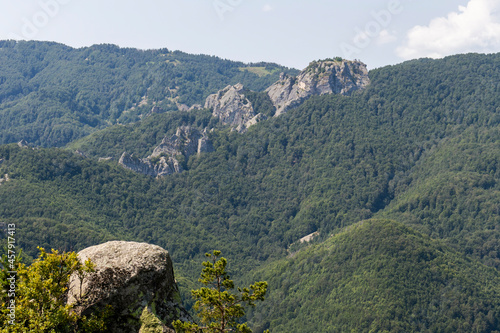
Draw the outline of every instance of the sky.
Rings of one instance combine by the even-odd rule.
[[[273,62],[303,70],[312,60],[337,57],[362,60],[371,69],[424,57],[439,58],[450,55],[469,52],[488,53],[500,52],[500,0],[355,0],[347,1],[325,0],[99,0],[0,0],[0,39],[56,41],[74,47],[81,47],[104,43],[143,49],[166,48],[190,53],[215,55],[222,58],[247,62]]]

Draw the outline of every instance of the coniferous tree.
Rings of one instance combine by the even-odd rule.
[[[226,271],[227,261],[224,257],[220,257],[221,251],[214,250],[212,254],[206,252],[206,256],[211,260],[203,262],[203,269],[199,281],[206,286],[196,290],[192,290],[192,295],[196,302],[194,307],[199,313],[201,320],[201,325],[194,323],[177,320],[173,324],[177,332],[208,332],[212,333],[235,332],[242,332],[247,333],[252,332],[246,323],[238,323],[238,320],[245,315],[243,304],[254,306],[256,301],[263,301],[267,290],[267,282],[256,282],[246,288],[237,288],[238,293],[231,292],[235,288],[234,283]]]

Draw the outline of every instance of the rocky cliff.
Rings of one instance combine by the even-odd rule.
[[[251,102],[245,97],[243,85],[239,84],[232,86],[228,86],[215,94],[210,95],[206,100],[205,107],[213,110],[213,116],[218,118],[223,124],[231,126],[232,128],[241,133],[246,132],[248,127],[262,120],[266,119],[266,116],[262,114],[256,114]]]
[[[95,265],[95,272],[85,279],[82,284],[77,274],[71,277],[68,299],[68,304],[76,304],[75,311],[85,315],[111,305],[113,314],[108,327],[108,332],[121,333],[156,332],[174,332],[171,326],[172,321],[179,319],[189,322],[190,318],[187,312],[182,306],[177,286],[175,282],[172,263],[168,252],[160,247],[144,243],[114,241],[84,249],[78,253],[79,259],[83,262],[89,258]],[[84,304],[91,304],[80,307],[78,300],[85,300]]]
[[[128,169],[135,172],[155,177],[168,175],[174,173],[183,171],[181,166],[178,160],[173,157],[167,157],[163,156],[156,161],[149,158],[138,158],[125,152],[121,156],[119,160],[119,164]]]
[[[213,151],[213,147],[207,135],[207,131],[201,131],[195,128],[188,126],[182,126],[177,129],[176,134],[170,137],[165,137],[159,145],[154,150],[152,154],[149,158],[159,157],[164,155],[175,156],[181,154],[185,156],[186,158],[198,153]]]
[[[124,152],[119,160],[119,164],[132,171],[156,177],[164,176],[184,171],[179,156],[186,160],[193,155],[205,152],[210,152],[214,150],[213,146],[205,130],[203,132],[189,126],[182,126],[177,129],[176,134],[170,137],[165,137],[160,144],[156,147],[151,155],[145,158],[138,158]]]
[[[273,103],[276,108],[276,117],[284,113],[290,109],[298,106],[310,97],[314,95],[335,94],[350,95],[356,91],[364,89],[370,82],[367,69],[364,63],[357,61],[349,61],[348,60],[328,60],[313,62],[296,77],[294,77],[282,74],[279,80],[266,90]]]

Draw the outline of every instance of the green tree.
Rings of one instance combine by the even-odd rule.
[[[235,332],[252,332],[246,323],[238,323],[239,319],[243,317],[245,313],[243,304],[250,306],[255,306],[255,301],[263,301],[267,290],[267,282],[256,282],[246,288],[237,288],[238,293],[233,293],[231,290],[235,289],[234,283],[226,271],[227,261],[224,257],[220,257],[221,251],[214,250],[212,254],[206,252],[206,256],[211,260],[203,262],[203,269],[199,281],[206,286],[196,290],[192,290],[192,295],[196,302],[194,307],[201,319],[202,326],[195,323],[178,321],[172,322],[175,329],[178,333],[191,332],[208,332],[212,333]]]
[[[0,326],[3,327],[0,332],[31,332],[35,333],[56,332],[100,332],[105,330],[105,319],[109,312],[88,317],[82,316],[71,310],[73,306],[66,303],[69,282],[72,274],[77,274],[80,278],[84,278],[90,273],[94,271],[94,266],[89,259],[84,263],[80,262],[75,252],[58,253],[57,249],[48,254],[43,248],[39,248],[40,252],[39,258],[31,265],[27,266],[19,262],[18,257],[14,264],[17,272],[15,286],[15,320],[9,317],[10,311],[7,307],[12,298],[8,294],[5,289],[8,285],[5,280],[10,276],[7,272],[11,263],[5,255],[1,258],[2,272],[0,276],[2,289],[1,297],[2,309],[0,313]]]

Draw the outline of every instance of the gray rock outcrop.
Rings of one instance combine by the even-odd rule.
[[[173,157],[168,157],[162,156],[156,161],[152,159],[148,158],[138,158],[125,152],[121,156],[118,163],[127,169],[142,174],[156,177],[163,176],[175,173],[182,172],[183,170],[178,160]]]
[[[90,274],[82,283],[76,274],[71,277],[68,299],[68,304],[75,304],[75,311],[80,314],[86,315],[94,311],[98,311],[110,305],[113,312],[112,317],[108,325],[108,331],[116,333],[159,332],[174,332],[171,326],[172,321],[179,319],[186,321],[190,321],[190,316],[182,306],[178,289],[176,284],[171,260],[167,251],[158,246],[144,243],[114,241],[87,248],[78,253],[79,259],[83,262],[89,258],[95,265],[95,272]]]
[[[290,109],[298,106],[310,97],[314,95],[335,94],[350,95],[356,91],[364,89],[370,82],[367,69],[365,64],[359,61],[335,60],[324,60],[326,61],[313,62],[296,77],[281,74],[280,79],[266,90],[273,103],[276,108],[275,116],[279,116]]]
[[[0,178],[0,186],[3,182],[7,182],[10,181],[9,175],[7,174],[4,175],[4,176]],[[2,161],[4,160],[0,160],[0,164]]]
[[[189,126],[182,126],[177,129],[176,133],[170,137],[165,137],[159,145],[154,149],[152,154],[145,158],[137,158],[125,152],[120,156],[119,164],[132,171],[155,177],[159,177],[181,172],[184,170],[181,162],[178,157],[183,157],[185,161],[191,156],[197,154],[214,151],[213,145],[208,137],[206,130],[203,132]]]
[[[23,139],[16,144],[21,148],[29,148],[29,146],[27,142],[28,141],[26,141]]]
[[[165,111],[161,108],[157,106],[153,106],[149,113],[145,116],[147,117],[152,116],[150,115],[164,113]]]
[[[88,158],[88,156],[82,151],[78,149],[76,150],[75,150],[74,154],[75,152],[75,154],[85,158]]]
[[[264,114],[257,115],[255,112],[251,102],[244,96],[244,89],[242,84],[237,84],[233,86],[230,85],[216,93],[207,97],[204,108],[213,109],[213,116],[219,118],[222,124],[229,125],[230,127],[241,133],[246,131],[248,127],[266,118]]]
[[[195,104],[191,106],[188,111],[198,110],[203,109],[203,106],[199,104]]]
[[[187,158],[198,153],[213,151],[213,147],[207,135],[206,131],[202,132],[195,128],[188,126],[182,126],[177,129],[176,134],[170,137],[165,137],[159,145],[154,150],[150,158],[166,155],[174,156],[182,154]]]

